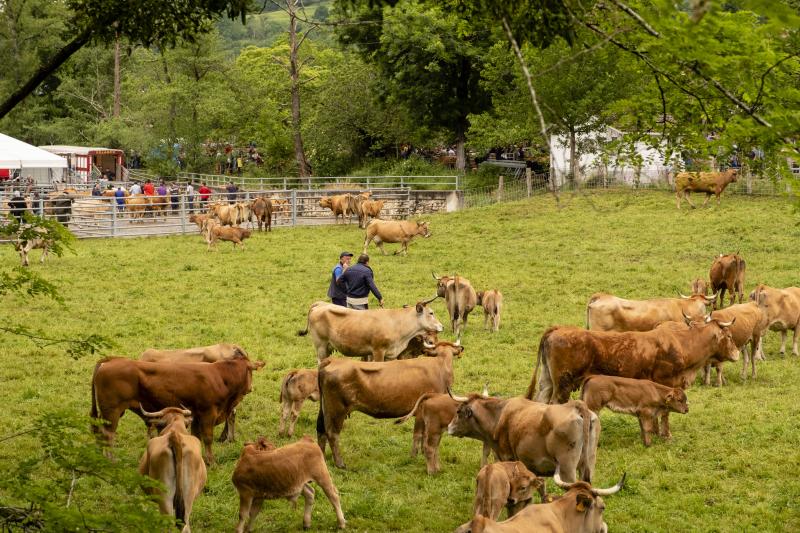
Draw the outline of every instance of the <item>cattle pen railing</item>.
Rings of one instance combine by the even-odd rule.
[[[299,190],[324,189],[345,189],[356,188],[370,190],[374,188],[384,189],[401,188],[447,190],[459,190],[463,185],[463,176],[457,175],[418,175],[384,176],[282,177],[247,177],[232,175],[225,175],[194,173],[178,173],[177,180],[183,183],[193,182],[196,186],[203,182],[212,187],[224,187],[231,182],[243,190],[264,190],[275,189],[286,190],[295,189]]]

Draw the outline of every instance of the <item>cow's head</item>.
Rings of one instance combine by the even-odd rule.
[[[466,399],[453,397],[455,400],[460,401],[455,415],[447,428],[448,434],[459,437],[471,437],[480,438],[484,430],[481,422],[487,415],[491,416],[491,411],[504,405],[504,400],[496,398],[490,398],[477,394],[470,394]]]
[[[430,237],[430,233],[428,225],[428,222],[421,222],[417,221],[416,235],[420,235],[424,238]]]
[[[481,306],[483,305],[483,298],[485,291],[480,291],[476,293],[477,297],[477,301],[476,305]]]
[[[432,346],[424,344],[424,355],[431,357],[452,357],[459,358],[464,351],[464,347],[457,343],[453,343],[445,341],[439,341]]]
[[[146,419],[147,425],[157,428],[159,432],[175,422],[181,422],[185,428],[190,427],[193,419],[191,411],[183,407],[168,407],[155,412],[147,412],[140,403],[139,407],[142,414]]]
[[[694,328],[704,331],[708,330],[711,336],[710,350],[719,360],[735,362],[739,360],[740,352],[738,347],[734,341],[731,332],[729,328],[736,322],[735,316],[731,321],[724,322],[709,315],[702,321],[696,321],[690,318],[684,312],[683,317],[690,329]]]
[[[664,399],[664,404],[669,410],[683,414],[687,414],[689,410],[688,399],[684,390],[677,387],[667,393]]]
[[[563,496],[550,505],[566,506],[565,515],[568,522],[565,529],[590,533],[607,533],[608,529],[603,517],[605,506],[602,496],[610,496],[620,491],[624,485],[626,475],[624,474],[619,482],[613,487],[604,489],[596,488],[585,482],[580,482],[569,484],[561,481],[557,468],[554,477],[554,483],[567,491]]]
[[[436,296],[428,300],[417,302],[415,308],[419,325],[424,330],[430,332],[439,332],[443,331],[443,327],[440,321],[436,318],[433,310],[428,304],[437,298],[439,296]]]
[[[325,208],[330,208],[332,204],[332,201],[330,197],[322,197],[319,202],[319,206]]]
[[[510,483],[510,488],[508,498],[508,503],[513,505],[522,502],[531,500],[533,490],[540,491],[544,487],[545,481],[534,474],[520,461],[516,461],[510,473],[509,479]]]
[[[437,284],[437,297],[445,297],[447,285],[453,281],[454,281],[454,277],[448,276],[439,276],[434,272],[432,272],[432,277],[436,280]]]
[[[259,436],[256,442],[246,442],[244,445],[245,448],[250,448],[251,450],[262,451],[270,451],[276,449],[275,445],[269,441],[263,436]]]
[[[697,278],[691,282],[691,291],[692,295],[707,295],[709,288],[709,282],[699,278]]]
[[[732,182],[736,182],[738,177],[739,169],[737,168],[732,168],[728,169],[728,174],[730,177],[730,181]]]

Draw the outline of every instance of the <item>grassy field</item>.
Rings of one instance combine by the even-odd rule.
[[[559,210],[551,197],[430,217],[432,238],[413,243],[408,257],[372,255],[377,282],[389,306],[398,307],[435,294],[431,272],[458,273],[470,279],[476,288],[498,288],[505,293],[506,309],[499,333],[482,331],[482,313],[474,312],[464,337],[465,357],[455,362],[455,393],[475,392],[487,380],[494,395],[521,395],[529,383],[540,333],[552,324],[584,324],[585,303],[594,291],[607,291],[633,298],[672,296],[687,291],[690,278],[706,277],[714,254],[740,251],[747,262],[747,293],[758,281],[777,286],[797,285],[799,230],[787,199],[724,197],[721,208],[676,211],[673,197],[665,193],[595,194],[591,200],[564,196]],[[207,491],[197,501],[192,519],[193,531],[231,531],[237,520],[238,500],[230,479],[242,442],[264,434],[280,445],[290,440],[277,437],[279,380],[289,369],[316,365],[310,339],[295,336],[305,324],[309,303],[324,298],[331,270],[341,250],[360,251],[364,235],[355,225],[285,229],[252,237],[243,254],[221,245],[218,253],[207,253],[199,236],[78,242],[75,253],[32,267],[60,285],[67,307],[44,300],[5,299],[2,316],[38,326],[55,335],[104,334],[118,343],[113,353],[132,357],[149,347],[186,347],[226,341],[239,343],[268,365],[254,376],[254,390],[240,405],[238,442],[214,447],[219,463],[210,469]],[[796,409],[800,378],[800,359],[777,357],[779,335],[769,334],[764,345],[769,360],[760,365],[758,379],[741,383],[738,364],[726,366],[726,388],[695,386],[689,390],[690,413],[672,416],[673,441],[642,447],[635,418],[603,412],[595,484],[609,486],[626,470],[629,484],[620,494],[606,499],[606,519],[612,531],[800,531],[800,451],[800,421]],[[347,471],[331,468],[351,531],[449,531],[469,518],[480,457],[479,442],[444,437],[441,444],[442,474],[427,477],[423,457],[409,458],[412,423],[401,426],[355,413],[346,423],[341,442]],[[9,434],[27,427],[31,418],[58,407],[89,413],[90,377],[96,358],[70,359],[57,348],[38,350],[23,339],[5,336],[0,374],[2,431]],[[130,414],[120,422],[117,456],[133,470],[146,443],[144,425]],[[256,525],[256,531],[299,530],[302,512],[285,501],[266,502]],[[39,444],[33,434],[0,443],[0,471],[28,456]],[[312,528],[334,530],[336,523],[330,504],[318,490]],[[307,402],[296,431],[314,436],[317,404]],[[1,247],[0,269],[15,265],[18,259],[9,247]],[[75,494],[87,504],[102,502],[103,495],[80,493]],[[444,323],[444,304],[433,304]]]

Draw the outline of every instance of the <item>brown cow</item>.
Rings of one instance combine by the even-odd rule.
[[[767,317],[754,301],[743,304],[736,304],[724,309],[713,311],[711,317],[723,321],[736,321],[729,329],[736,344],[742,353],[743,365],[740,376],[742,380],[746,380],[746,370],[749,359],[752,367],[751,377],[756,378],[756,359],[763,359],[759,354],[761,336],[765,333],[768,324]],[[722,362],[714,361],[704,367],[704,385],[710,385],[710,370],[712,363],[716,368],[717,376],[716,385],[721,386],[724,382],[722,370]],[[748,342],[750,346],[749,355],[747,348]]]
[[[367,224],[363,253],[367,254],[367,249],[370,242],[374,241],[384,255],[387,255],[382,243],[401,243],[401,249],[395,252],[396,256],[399,252],[407,256],[408,246],[409,242],[417,235],[427,238],[431,236],[427,222],[422,222],[405,220],[397,221],[387,221],[379,219],[374,219]]]
[[[410,341],[418,335],[428,332],[440,332],[443,328],[428,304],[437,297],[418,302],[414,308],[354,310],[325,302],[315,302],[309,310],[306,329],[298,332],[299,337],[310,333],[319,362],[328,357],[334,349],[347,356],[369,358],[377,362],[394,359],[407,348]]]
[[[741,304],[743,300],[743,291],[744,287],[746,266],[745,261],[737,254],[719,255],[712,264],[709,275],[712,289],[714,292],[713,309],[717,309],[717,295],[719,298],[720,308],[724,306],[724,299],[726,288],[730,293],[730,305],[734,305],[737,293]]]
[[[348,200],[348,210],[353,214],[357,215],[359,228],[365,229],[367,221],[365,217],[365,213],[362,208],[362,205],[368,200],[371,195],[371,191],[367,191],[357,194],[350,194]]]
[[[402,417],[412,410],[419,397],[426,392],[444,392],[453,384],[453,357],[460,357],[464,347],[441,340],[435,347],[428,350],[427,357],[381,363],[355,361],[341,358],[324,360],[319,366],[320,409],[317,421],[318,444],[324,453],[326,441],[330,441],[335,465],[340,468],[345,468],[339,449],[339,438],[345,419],[354,411],[359,411],[375,418],[391,418]]]
[[[233,226],[238,224],[239,220],[239,211],[236,205],[227,204],[227,203],[218,202],[218,203],[209,204],[208,209],[208,213],[217,220],[220,225],[227,226]]]
[[[235,532],[240,533],[252,530],[255,519],[260,511],[264,500],[286,498],[294,504],[302,494],[305,501],[303,528],[308,529],[311,525],[311,515],[314,502],[314,490],[310,483],[314,482],[322,488],[335,510],[339,527],[345,529],[346,523],[341,507],[338,491],[333,483],[322,452],[312,439],[306,436],[299,441],[277,449],[262,436],[257,443],[245,443],[231,479],[240,498],[239,519]]]
[[[135,194],[125,198],[126,210],[130,217],[132,222],[137,220],[142,221],[147,211],[151,204],[151,199],[141,194]]]
[[[690,294],[694,295],[699,294],[704,295],[708,295],[708,293],[710,286],[709,282],[700,278],[696,278],[690,283],[691,290]]]
[[[232,359],[239,356],[247,357],[248,355],[241,347],[235,344],[225,343],[219,343],[214,345],[184,349],[146,349],[140,356],[140,361],[147,361],[158,362],[162,361],[175,362],[205,362],[210,363],[222,360]]]
[[[200,230],[202,234],[207,221],[213,217],[209,214],[191,214],[189,217],[189,222],[197,224],[199,230]]]
[[[259,231],[263,231],[265,227],[267,231],[271,232],[273,207],[271,199],[264,197],[254,199],[251,205],[251,211],[257,222]]]
[[[365,200],[367,199],[361,201],[358,206],[359,220],[360,220],[359,227],[363,229],[366,229],[370,218],[379,218],[380,213],[385,203],[385,200]]]
[[[438,276],[432,272],[433,277],[437,282],[437,296],[445,298],[445,302],[451,322],[451,328],[456,335],[456,339],[460,340],[466,326],[468,315],[478,303],[478,298],[476,293],[469,280],[458,275],[452,277],[448,276]]]
[[[168,213],[169,205],[170,207],[169,196],[164,195],[149,196],[151,211],[155,217],[157,213],[161,215],[161,216],[166,218]]]
[[[103,439],[108,446],[112,446],[119,420],[128,409],[144,419],[141,408],[156,410],[171,407],[183,406],[193,412],[192,432],[204,442],[206,462],[213,462],[212,444],[214,425],[224,422],[252,387],[252,372],[261,368],[266,364],[262,361],[251,362],[246,356],[238,356],[233,359],[211,363],[157,363],[117,358],[105,358],[95,365],[91,388],[92,398],[91,417],[105,420],[102,426],[93,426],[93,431]]]
[[[580,471],[582,480],[590,482],[594,471],[597,447],[601,429],[598,416],[589,410],[584,402],[576,400],[563,404],[549,405],[531,401],[525,398],[497,399],[471,394],[465,402],[460,402],[455,416],[448,426],[448,434],[460,437],[470,437],[489,444],[499,461],[520,460],[536,475],[549,476],[558,470],[561,475],[572,481],[577,479],[576,471]]]
[[[676,321],[682,322],[684,316],[699,320],[706,316],[706,308],[713,300],[702,294],[695,294],[678,298],[664,298],[641,300],[630,300],[603,293],[597,293],[591,296],[586,309],[586,329],[600,331],[649,331],[655,328],[661,322]]]
[[[189,522],[194,501],[202,491],[207,479],[207,469],[202,457],[201,444],[197,438],[189,434],[187,426],[191,424],[191,411],[173,407],[169,407],[154,413],[150,413],[141,408],[142,414],[156,424],[165,427],[158,436],[148,441],[147,448],[139,463],[138,471],[140,475],[147,476],[162,483],[165,490],[149,489],[148,493],[160,496],[158,502],[161,514],[174,515],[176,519],[183,523],[182,533],[191,533]]]
[[[798,356],[798,333],[800,329],[800,288],[790,287],[783,289],[777,289],[760,283],[750,294],[750,300],[755,301],[766,316],[768,326],[771,331],[779,331],[781,335],[781,345],[779,353],[782,357],[785,353],[787,336],[787,330],[793,330],[792,355]],[[761,348],[761,341],[759,341],[759,352],[763,352]]]
[[[340,195],[328,196],[321,198],[319,202],[320,207],[330,209],[334,215],[335,219],[335,223],[338,223],[338,217],[342,216],[342,223],[344,223],[344,218],[348,216],[348,224],[351,224],[352,216],[356,212],[351,209],[351,200],[352,196],[349,193]]]
[[[425,393],[419,397],[411,412],[394,422],[399,425],[414,415],[415,419],[412,441],[411,456],[415,457],[421,447],[426,458],[427,474],[434,474],[441,470],[439,459],[439,446],[441,438],[447,427],[454,417],[459,404],[464,398],[457,399],[450,394],[436,393]],[[486,465],[490,449],[488,444],[484,443],[481,462],[481,466]],[[488,388],[484,386],[483,396],[488,396]]]
[[[543,368],[536,400],[547,403],[566,402],[571,392],[579,387],[585,377],[592,374],[614,375],[639,379],[648,379],[667,386],[687,388],[699,370],[710,360],[738,361],[739,351],[728,328],[734,322],[721,322],[710,317],[701,322],[690,322],[690,327],[686,328],[675,322],[665,322],[652,331],[609,332],[592,331],[566,326],[551,327],[542,336],[539,347],[536,366],[526,397],[533,398],[539,364]]]
[[[682,198],[686,200],[692,208],[696,208],[689,198],[689,192],[701,192],[706,193],[706,197],[702,207],[706,206],[712,194],[715,194],[719,205],[720,205],[720,195],[729,184],[737,180],[738,169],[732,168],[722,172],[683,172],[679,173],[675,176],[676,192],[676,205],[679,210]]]
[[[494,332],[499,331],[500,318],[503,301],[503,294],[496,288],[491,290],[477,292],[477,305],[483,306],[484,314],[484,329],[486,329],[491,318],[491,325],[489,329]]]
[[[432,348],[439,340],[436,332],[425,332],[425,333],[418,335],[411,339],[406,347],[397,357],[397,359],[410,359],[424,355],[426,348]],[[368,359],[362,358],[363,361]]]
[[[251,230],[239,227],[232,226],[228,227],[219,225],[215,225],[207,228],[207,236],[208,250],[212,250],[212,245],[216,250],[216,245],[217,241],[227,241],[232,242],[235,251],[237,244],[243,252],[245,247],[243,241],[251,236]]]
[[[605,407],[617,413],[634,415],[639,419],[641,437],[645,446],[651,446],[651,434],[659,433],[664,438],[671,438],[668,419],[670,412],[688,413],[687,397],[683,389],[669,387],[644,379],[633,379],[615,376],[592,375],[584,379],[581,394],[581,398],[590,410],[598,414]],[[662,420],[661,431],[659,431],[658,418]]]
[[[554,480],[557,485],[568,491],[551,503],[528,506],[508,520],[499,523],[483,516],[477,516],[462,531],[466,533],[518,533],[541,532],[576,533],[607,533],[608,528],[603,518],[605,506],[602,496],[608,496],[616,493],[624,486],[625,474],[618,484],[613,487],[605,489],[594,488],[587,482],[564,483],[556,473]]]
[[[308,399],[315,402],[319,401],[318,373],[317,369],[297,369],[289,372],[283,379],[281,384],[279,400],[282,404],[282,408],[278,431],[279,435],[283,435],[286,423],[288,419],[288,429],[285,434],[291,437],[294,433],[294,428],[304,401]]]

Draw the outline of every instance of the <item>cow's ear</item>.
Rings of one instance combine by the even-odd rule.
[[[471,408],[472,407],[466,406],[464,410],[464,416],[468,418],[472,417],[473,416],[473,412]]]
[[[590,495],[582,493],[578,493],[576,497],[577,504],[576,505],[576,511],[582,513],[591,508],[593,504],[593,499]]]
[[[417,303],[416,306],[416,310],[417,314],[421,314],[423,311],[424,306],[423,305],[422,303]]]

